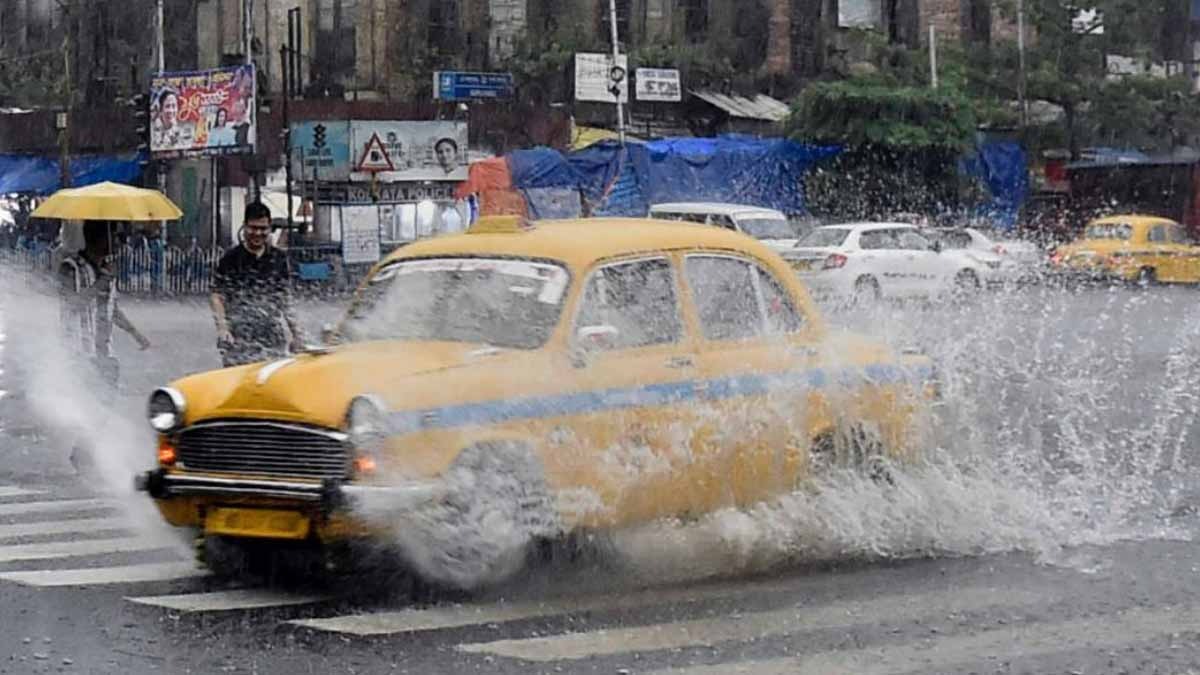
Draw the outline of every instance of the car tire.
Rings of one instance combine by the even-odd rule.
[[[878,483],[895,484],[886,457],[886,449],[881,438],[861,424],[853,424],[836,431],[822,434],[813,440],[810,450],[810,474],[819,475],[839,467],[850,469],[866,476]]]
[[[971,297],[977,294],[981,288],[981,283],[979,277],[975,271],[970,269],[962,269],[955,275],[954,284],[954,292],[956,296],[963,299]]]
[[[878,303],[883,295],[878,281],[873,277],[868,275],[859,277],[854,284],[852,302],[853,306],[866,306]]]
[[[503,583],[520,573],[531,560],[539,542],[560,535],[556,514],[539,463],[523,445],[510,442],[488,442],[475,445],[463,451],[444,477],[448,490],[443,500],[417,515],[412,526],[401,526],[401,550],[416,574],[424,583],[454,591],[468,592]]]
[[[1157,274],[1155,269],[1150,267],[1144,267],[1139,269],[1134,282],[1137,287],[1142,288],[1146,288],[1157,284]]]

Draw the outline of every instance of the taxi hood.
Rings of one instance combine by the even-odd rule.
[[[378,341],[352,344],[278,360],[193,375],[172,384],[187,401],[186,424],[221,418],[267,418],[335,428],[342,426],[347,409],[354,397],[365,394],[384,394],[408,389],[409,404],[425,403],[425,399],[417,400],[410,388],[398,385],[397,381],[466,366],[494,366],[507,360],[517,352],[476,344],[452,342],[418,342]]]

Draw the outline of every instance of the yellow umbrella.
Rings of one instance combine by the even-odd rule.
[[[67,220],[134,221],[154,221],[179,219],[183,212],[161,192],[108,182],[104,182],[85,187],[62,189],[50,197],[32,213],[32,217]]]

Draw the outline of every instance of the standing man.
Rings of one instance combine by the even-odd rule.
[[[247,205],[245,209],[242,242],[222,256],[216,271],[211,302],[217,333],[217,345],[225,367],[285,357],[289,350],[288,330],[291,336],[290,345],[294,352],[303,348],[304,340],[293,310],[290,286],[290,272],[286,254],[270,245],[270,212],[264,204],[256,201]]]
[[[112,267],[109,223],[101,221],[85,221],[83,227],[84,249],[64,258],[59,268],[60,290],[64,327],[78,354],[91,361],[100,381],[97,396],[102,399],[115,394],[119,378],[119,363],[112,350],[113,325],[131,334],[143,351],[150,347],[150,342],[128,319],[117,303],[117,286]],[[71,452],[70,461],[78,473],[93,473],[95,462],[77,442]]]

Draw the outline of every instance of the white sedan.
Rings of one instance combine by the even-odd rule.
[[[995,241],[978,229],[970,227],[940,227],[922,230],[927,237],[940,243],[943,249],[961,250],[986,262],[1000,259],[1000,269],[989,277],[989,281],[1007,284],[1036,282],[1041,279],[1046,270],[1047,256],[1037,245],[1031,242],[1016,240]]]
[[[920,230],[912,225],[897,223],[854,223],[820,227],[814,230],[783,255],[817,297],[847,299],[861,302],[882,298],[925,297],[977,291],[991,280],[1000,267],[999,255],[968,255],[962,250],[942,249],[921,234]]]

